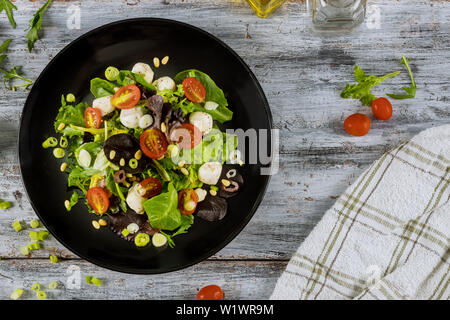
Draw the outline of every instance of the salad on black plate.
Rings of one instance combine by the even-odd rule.
[[[237,146],[237,137],[220,129],[221,124],[231,120],[233,115],[223,92],[207,74],[193,69],[180,72],[173,79],[167,76],[154,80],[154,73],[150,65],[140,62],[134,65],[131,71],[108,67],[105,72],[105,79],[95,78],[90,81],[90,90],[94,98],[91,104],[83,101],[77,103],[74,94],[62,95],[61,106],[54,122],[55,131],[60,137],[49,137],[43,143],[43,148],[53,148],[54,157],[64,159],[60,171],[68,173],[68,187],[73,190],[72,196],[64,203],[67,211],[83,199],[89,211],[97,217],[91,222],[96,230],[106,226],[123,239],[134,242],[137,247],[144,247],[152,243],[155,247],[174,246],[173,237],[187,232],[194,222],[194,217],[213,222],[223,219],[227,213],[227,198],[235,196],[243,186],[244,181],[239,169],[242,164]]]

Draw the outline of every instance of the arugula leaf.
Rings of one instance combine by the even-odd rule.
[[[22,76],[19,73],[21,66],[15,66],[9,71],[0,68],[0,72],[4,74],[3,82],[5,87],[6,88],[15,92],[17,88],[22,87],[26,90],[30,86],[33,84],[33,81]],[[14,79],[19,79],[25,82],[26,83],[20,84],[16,84],[9,87],[7,83]]]
[[[95,98],[100,98],[102,97],[114,95],[115,91],[114,92],[115,85],[108,81],[100,78],[95,78],[91,80],[90,85],[90,90],[92,94],[93,94]]]
[[[175,245],[175,241],[174,243],[173,238],[174,237],[181,234],[187,233],[187,231],[192,225],[194,221],[194,216],[192,215],[182,215],[181,218],[181,224],[177,231],[170,235],[161,231],[160,232],[166,237],[169,245],[172,249]]]
[[[59,110],[58,114],[56,117],[54,124],[55,131],[58,132],[58,128],[61,123],[63,123],[66,125],[63,131],[65,135],[70,132],[65,129],[71,125],[82,127],[84,127],[85,123],[84,118],[84,112],[88,106],[86,102],[82,102],[74,106],[72,105],[67,105],[63,104]],[[77,133],[71,132],[69,136],[75,135]]]
[[[148,216],[150,225],[154,228],[172,231],[181,226],[181,214],[178,208],[178,204],[177,193],[172,183],[168,183],[168,191],[160,194],[144,202],[144,208]]]
[[[362,104],[370,107],[372,101],[377,98],[371,93],[371,88],[378,85],[382,82],[390,78],[397,76],[401,72],[399,71],[393,72],[380,77],[373,75],[366,75],[364,71],[357,65],[354,68],[354,72],[355,80],[359,83],[354,85],[347,84],[343,91],[341,92],[340,96],[345,99],[349,98],[358,99],[362,102]]]
[[[11,41],[12,41],[12,39],[8,39],[4,41],[0,46],[0,53],[1,53],[7,50]],[[5,53],[4,55],[0,55],[0,64],[7,56]]]
[[[86,194],[88,189],[89,189],[90,180],[93,175],[100,172],[100,171],[93,169],[87,169],[79,167],[75,167],[70,173],[68,179],[68,186],[71,187],[73,186],[77,187],[81,190],[82,190],[84,194]]]
[[[12,4],[10,0],[0,0],[0,14],[3,10],[5,11],[11,26],[16,29],[16,25],[13,14],[13,10],[17,10],[17,7],[13,4]]]
[[[405,66],[411,79],[411,86],[409,87],[402,87],[402,89],[408,94],[386,94],[390,97],[396,99],[405,99],[414,98],[416,93],[416,85],[412,72],[408,63],[410,61],[406,59],[404,55],[402,55],[402,59],[400,64],[406,65]]]
[[[42,29],[42,18],[43,14],[52,1],[53,0],[48,0],[33,16],[33,17],[30,21],[30,27],[28,32],[26,36],[28,40],[28,48],[29,52],[31,52],[34,46],[35,41],[40,39],[39,38],[38,31]]]

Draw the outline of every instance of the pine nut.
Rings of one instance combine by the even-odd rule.
[[[134,156],[136,160],[140,160],[142,157],[142,151],[140,150],[138,150],[135,154]]]
[[[163,65],[166,65],[167,64],[169,60],[169,56],[165,56],[161,61]]]
[[[157,68],[159,68],[160,64],[160,62],[159,58],[155,57],[153,60],[154,66]]]
[[[95,229],[100,229],[100,226],[99,221],[98,223],[95,219],[94,221],[93,219],[92,224]]]
[[[121,158],[119,164],[120,166],[124,166],[125,165],[125,161],[124,158]]]
[[[178,164],[178,165],[181,169],[185,164],[186,163],[185,160],[181,160]]]
[[[217,195],[217,191],[215,190],[211,190],[209,191],[211,195],[212,196],[216,196]]]
[[[65,171],[67,167],[67,163],[65,162],[63,162],[60,167],[60,171],[63,172]]]
[[[107,221],[103,219],[99,219],[98,222],[100,226],[107,226]]]
[[[162,123],[161,126],[161,130],[164,134],[165,133],[167,128],[166,127],[165,123]]]
[[[59,130],[57,131],[60,131],[64,129],[65,127],[65,123],[60,123],[57,129]]]
[[[115,150],[111,150],[109,156],[111,160],[114,159],[116,154]]]
[[[66,209],[69,210],[70,205],[70,201],[69,200],[65,200],[64,204]]]
[[[231,185],[229,184],[231,184],[229,180],[225,179],[222,179],[221,181],[224,186],[227,187]]]
[[[180,171],[186,176],[190,174],[189,173],[187,169],[183,167],[183,169],[182,167]]]

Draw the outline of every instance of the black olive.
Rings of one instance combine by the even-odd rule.
[[[218,196],[225,198],[229,198],[237,195],[239,191],[242,187],[244,183],[243,176],[239,173],[238,168],[241,166],[235,165],[223,165],[221,176],[219,180],[219,191]],[[228,178],[227,173],[231,170],[235,170],[236,173],[235,176]],[[229,180],[231,184],[227,187],[222,184],[222,179]]]
[[[208,221],[212,222],[222,220],[225,216],[227,212],[227,208],[228,206],[227,201],[223,198],[216,196],[212,196],[208,194],[204,200],[198,203],[196,211],[196,215],[201,218]]]
[[[105,141],[104,146],[104,151],[105,155],[109,161],[118,166],[122,169],[127,173],[131,173],[135,174],[144,171],[148,164],[148,159],[142,154],[141,159],[138,160],[138,164],[136,168],[131,168],[129,164],[130,160],[135,158],[136,152],[140,150],[140,146],[138,142],[132,135],[126,134],[117,134],[110,137]]]

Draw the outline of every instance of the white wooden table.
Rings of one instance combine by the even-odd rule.
[[[271,106],[275,127],[280,129],[280,172],[272,178],[264,200],[251,222],[234,241],[210,259],[187,269],[169,274],[148,276],[128,275],[102,269],[80,259],[52,239],[45,242],[45,248],[34,252],[30,258],[21,256],[19,248],[28,242],[28,231],[15,233],[10,224],[18,219],[28,222],[36,217],[27,200],[21,181],[16,151],[19,120],[27,92],[12,92],[0,88],[0,198],[12,201],[13,208],[0,212],[0,298],[5,300],[16,287],[30,288],[35,281],[44,284],[57,280],[63,284],[62,289],[49,293],[51,299],[194,299],[198,289],[210,283],[222,286],[228,299],[264,299],[269,297],[279,276],[293,253],[335,200],[369,164],[387,150],[424,129],[450,122],[450,36],[450,3],[446,1],[402,0],[398,1],[368,0],[372,19],[352,35],[325,38],[312,35],[308,28],[309,18],[304,1],[289,1],[272,16],[264,20],[257,18],[245,2],[237,0],[173,0],[147,1],[131,0],[55,1],[47,11],[43,22],[45,33],[42,41],[38,41],[32,54],[27,53],[25,31],[34,12],[44,3],[41,1],[16,1],[19,10],[15,14],[18,27],[14,31],[8,24],[4,12],[0,16],[0,41],[14,37],[6,66],[22,65],[26,76],[34,80],[54,55],[75,38],[96,27],[117,20],[135,17],[160,17],[174,19],[195,25],[219,37],[238,53],[249,65],[261,83]],[[340,99],[339,93],[346,83],[353,80],[353,65],[358,64],[369,73],[379,75],[400,69],[399,62],[403,53],[410,58],[418,87],[416,99],[394,102],[394,117],[388,122],[374,121],[370,133],[363,138],[354,138],[344,133],[343,120],[354,112],[371,113],[357,101]],[[81,290],[67,288],[67,271],[70,266],[79,270],[82,277],[87,274],[95,275],[104,280],[103,287],[87,287],[82,278]],[[410,83],[407,72],[379,87],[374,92],[381,94]],[[67,29],[68,9],[72,5],[81,8],[81,29]],[[58,264],[52,265],[47,256],[56,252],[61,258]],[[380,16],[379,29],[376,24],[377,11]],[[30,293],[24,298],[35,298]]]

